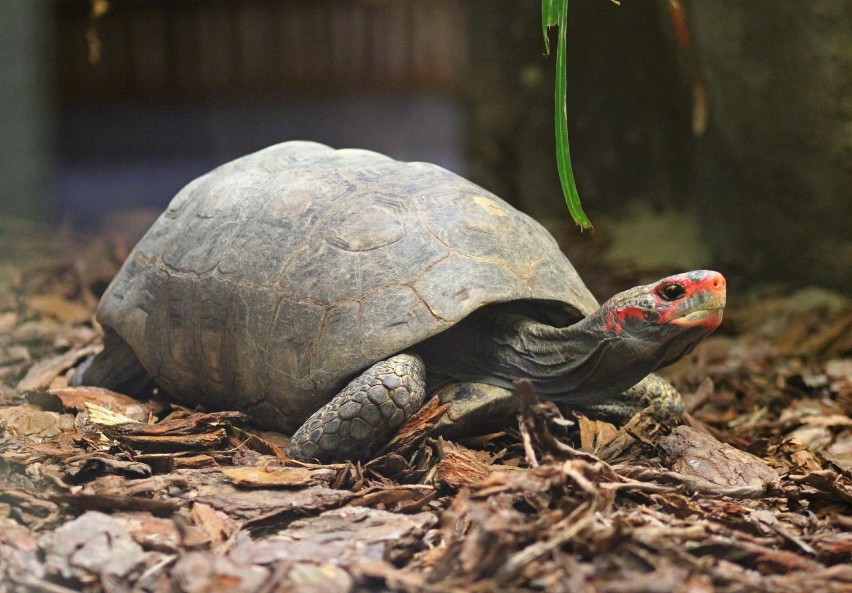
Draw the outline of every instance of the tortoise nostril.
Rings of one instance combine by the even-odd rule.
[[[712,278],[709,279],[710,281],[709,285],[712,290],[722,292],[726,287],[726,282],[724,276],[718,273],[712,272]]]

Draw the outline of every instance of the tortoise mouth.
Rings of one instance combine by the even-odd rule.
[[[716,305],[693,311],[681,317],[671,320],[671,323],[677,324],[686,327],[691,327],[702,326],[710,328],[717,328],[721,323],[723,315],[723,307]]]

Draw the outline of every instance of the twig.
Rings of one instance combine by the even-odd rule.
[[[536,468],[539,464],[535,452],[532,445],[532,441],[529,430],[522,414],[518,414],[518,418],[519,430],[521,435],[527,464],[531,467]]]
[[[558,457],[580,459],[592,463],[599,463],[600,459],[591,454],[579,451],[555,438],[548,427],[548,411],[558,411],[550,402],[542,403],[531,382],[526,379],[520,379],[513,383],[520,404],[522,432],[524,425],[531,439],[534,439],[541,449]]]

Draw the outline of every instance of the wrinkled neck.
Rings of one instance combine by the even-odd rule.
[[[605,315],[600,311],[566,327],[558,327],[538,322],[526,316],[501,311],[485,310],[415,347],[426,362],[427,380],[432,387],[459,381],[479,382],[511,389],[513,381],[520,378],[530,379],[539,393],[551,399],[579,407],[619,393],[633,386],[649,373],[683,353],[683,346],[670,346],[678,340],[664,341],[660,328],[646,324],[626,324],[617,332],[605,326]]]
[[[626,329],[618,333],[605,329],[604,315],[591,315],[570,326],[561,328],[546,325],[527,319],[517,324],[520,348],[508,348],[500,358],[511,372],[531,379],[539,392],[558,400],[564,400],[579,404],[591,402],[626,390],[658,367],[661,362],[662,352],[656,353],[657,340],[650,336],[634,335]]]

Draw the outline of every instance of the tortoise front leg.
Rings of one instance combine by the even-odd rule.
[[[680,394],[673,385],[661,377],[652,373],[632,387],[620,394],[592,404],[584,405],[580,408],[582,412],[597,417],[602,417],[620,423],[626,423],[633,415],[649,406],[653,406],[653,416],[657,419],[662,421],[681,418],[684,410],[684,405]]]
[[[518,409],[518,402],[514,390],[480,383],[463,382],[449,384],[436,391],[442,404],[451,404],[447,414],[442,417],[435,428],[435,433],[451,438],[482,434],[514,425]],[[679,419],[683,412],[683,402],[679,393],[670,383],[658,375],[651,374],[629,389],[598,402],[574,406],[557,402],[563,414],[567,416],[575,410],[596,418],[601,418],[621,424],[626,423],[633,415],[649,406],[653,408],[653,416],[659,420]],[[545,400],[548,395],[541,395]]]
[[[440,418],[433,432],[451,439],[484,434],[516,425],[516,418],[518,411],[518,400],[513,390],[477,382],[461,382],[445,385],[436,392],[441,404],[450,404],[446,414]]]
[[[336,460],[365,459],[394,435],[399,427],[422,406],[425,395],[425,365],[418,355],[400,354],[375,364],[353,380],[327,404],[310,416],[291,438],[287,453],[289,457],[302,460],[314,460],[324,463]]]

